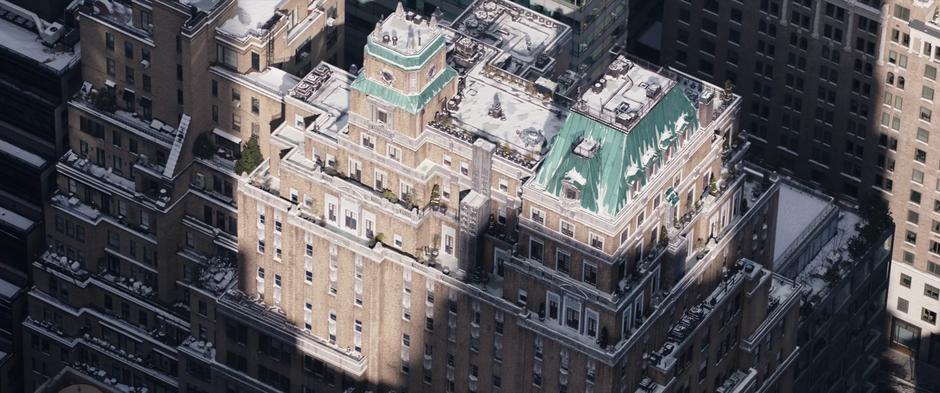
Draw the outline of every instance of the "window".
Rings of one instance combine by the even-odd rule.
[[[527,305],[527,291],[523,289],[519,289],[518,291],[517,298],[517,304],[521,307],[526,307]]]
[[[929,310],[926,308],[922,308],[922,311],[921,320],[928,323],[932,325],[936,325],[937,314],[936,312]]]
[[[909,197],[910,202],[917,204],[921,204],[921,193],[917,191],[912,190],[910,193],[910,199]]]
[[[900,276],[900,284],[904,287],[909,288],[911,287],[912,277],[908,275],[901,273]]]
[[[389,113],[381,109],[376,108],[375,113],[375,121],[376,121],[382,124],[389,124]]]
[[[919,220],[919,213],[916,213],[918,212],[912,210],[908,210],[907,219],[908,222],[914,224],[918,224]]]
[[[603,239],[599,236],[593,233],[589,233],[590,237],[589,241],[591,246],[597,249],[603,250],[604,244],[604,243]]]
[[[574,225],[566,221],[562,220],[560,220],[560,232],[566,236],[570,237],[574,237]]]
[[[924,289],[924,295],[935,300],[940,300],[940,289],[937,288],[928,284],[925,284]]]
[[[107,60],[106,58],[106,70],[108,75],[111,76],[115,76],[116,74],[116,65],[113,59],[108,58]]]
[[[896,309],[904,313],[907,313],[909,308],[909,301],[905,299],[898,297],[897,302]]]
[[[539,241],[534,239],[530,239],[529,244],[530,242],[529,253],[529,257],[537,261],[542,261],[543,259],[544,247],[543,243]]]
[[[532,207],[530,210],[531,219],[535,222],[544,225],[545,220],[542,211],[536,208]]]
[[[905,21],[909,21],[910,19],[910,10],[907,8],[899,5],[895,5],[894,8],[894,17],[898,18]]]
[[[221,44],[217,44],[217,56],[216,61],[231,69],[237,69],[237,56],[235,52],[230,48]]]
[[[579,330],[580,326],[580,302],[566,300],[565,309],[565,326],[575,330]]]
[[[260,112],[260,101],[255,97],[251,97],[251,112],[254,114],[259,114]]]
[[[570,272],[570,257],[568,254],[561,251],[556,251],[556,268],[559,272],[566,273]]]
[[[401,149],[397,147],[390,144],[387,147],[387,151],[389,158],[390,158],[395,161],[400,162],[402,158],[402,154]]]
[[[597,266],[586,262],[583,265],[583,275],[582,279],[584,282],[593,286],[597,284]]]

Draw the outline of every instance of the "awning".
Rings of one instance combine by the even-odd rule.
[[[224,131],[218,128],[214,128],[213,133],[217,136],[221,137],[237,145],[240,145],[242,141],[239,137],[235,136]]]

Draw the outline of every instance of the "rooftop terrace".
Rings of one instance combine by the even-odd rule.
[[[320,112],[309,120],[305,119],[304,129],[314,123],[322,130],[332,130],[336,132],[342,132],[345,128],[348,120],[350,89],[355,77],[347,72],[326,63],[320,63],[292,88],[288,92],[289,96],[311,106]]]
[[[570,27],[554,19],[511,2],[500,0],[485,0],[475,2],[456,19],[452,26],[458,31],[494,47],[501,49],[518,61],[525,64],[534,64],[540,55],[553,48],[570,33]]]

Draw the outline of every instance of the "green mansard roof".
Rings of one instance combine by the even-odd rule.
[[[407,111],[413,114],[417,113],[453,79],[458,74],[452,67],[445,67],[434,80],[430,83],[420,92],[414,95],[406,95],[390,87],[371,80],[366,77],[364,72],[359,74],[352,84],[352,88],[379,99],[389,104]]]
[[[580,206],[591,213],[612,217],[616,216],[626,204],[630,191],[630,185],[635,182],[646,183],[646,169],[649,164],[661,157],[661,152],[678,140],[677,135],[684,130],[690,133],[698,130],[697,109],[679,88],[673,88],[644,116],[627,133],[576,112],[571,112],[560,132],[554,139],[550,151],[535,174],[535,183],[557,197],[563,197],[563,187],[565,180],[580,190]],[[591,138],[601,146],[590,159],[574,153],[574,148],[584,138]]]
[[[386,47],[379,43],[375,42],[371,34],[367,37],[367,43],[365,48],[365,52],[378,57],[393,65],[397,66],[407,71],[413,71],[419,69],[444,47],[445,43],[445,39],[442,35],[438,35],[421,50],[413,55],[406,55]]]

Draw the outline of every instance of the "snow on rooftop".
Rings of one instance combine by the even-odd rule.
[[[458,109],[454,114],[455,120],[463,126],[472,128],[479,134],[489,135],[501,142],[508,143],[518,150],[536,153],[542,153],[542,142],[550,141],[562,128],[565,118],[559,115],[561,109],[545,107],[539,100],[521,91],[511,90],[481,76],[477,77],[467,77],[462,99]],[[498,99],[502,117],[497,118],[491,115],[491,110]]]
[[[44,45],[38,34],[35,30],[29,30],[0,17],[0,46],[7,48],[7,49],[20,55],[31,59],[52,69],[57,72],[64,70],[77,63],[80,56],[80,51],[78,45],[65,51],[57,51]]]
[[[829,202],[818,197],[806,191],[798,189],[791,185],[784,183],[779,186],[778,199],[778,209],[775,235],[774,256],[775,261],[786,251],[801,233],[808,229],[807,227],[824,211]]]
[[[326,112],[317,119],[317,124],[322,128],[334,128],[337,132],[345,127],[348,117],[349,108],[350,86],[354,76],[342,70],[322,62],[296,84],[289,92],[291,96]]]
[[[5,223],[20,231],[27,231],[34,225],[34,221],[8,209],[0,207],[0,223]]]
[[[253,72],[243,75],[248,79],[256,84],[282,96],[287,95],[293,87],[300,82],[299,78],[280,69],[273,67],[268,67],[265,71],[257,72]]]
[[[0,139],[0,153],[9,155],[26,163],[35,167],[41,167],[46,164],[47,161],[39,156]]]
[[[526,63],[531,63],[548,48],[552,47],[569,27],[549,17],[512,3],[500,0],[477,1],[461,15],[454,24],[459,31],[488,44],[502,49]]]
[[[824,298],[826,292],[830,286],[830,281],[835,276],[830,271],[837,272],[841,277],[840,266],[841,262],[852,260],[848,248],[849,240],[857,234],[856,225],[863,221],[858,215],[843,211],[838,223],[836,234],[820,250],[816,255],[803,269],[797,276],[795,281],[803,285],[802,291],[804,298],[811,302]]]
[[[231,18],[222,24],[218,29],[223,32],[236,37],[243,37],[250,33],[260,33],[262,26],[273,17],[278,6],[283,0],[237,0],[237,6],[236,14]],[[207,0],[201,0],[200,2],[209,1]]]
[[[768,294],[771,308],[775,307],[786,300],[793,294],[797,287],[794,283],[788,281],[775,274],[772,278],[770,290]]]
[[[0,297],[5,297],[3,298],[9,299],[13,297],[18,292],[23,288],[0,277]]]
[[[605,75],[598,80],[584,92],[581,98],[582,107],[592,114],[599,114],[603,118],[612,116],[631,120],[639,117],[663,97],[666,90],[673,84],[672,80],[657,72],[638,65],[620,55],[610,64]]]
[[[420,53],[432,43],[437,36],[442,35],[435,18],[427,19],[411,11],[404,11],[400,1],[395,11],[387,17],[376,27],[380,30],[377,39],[373,38],[374,42],[403,54],[410,55]]]

